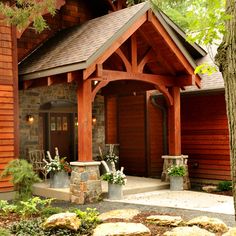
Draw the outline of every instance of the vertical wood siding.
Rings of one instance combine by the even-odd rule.
[[[161,175],[163,167],[163,160],[161,157],[163,154],[163,120],[162,111],[158,108],[153,105],[150,99],[149,95],[148,94],[147,101],[148,101],[147,106],[147,123],[148,135],[147,137],[148,143],[147,143],[149,151],[148,150],[149,165],[148,163],[149,169],[149,174],[147,175],[154,177],[161,177]]]
[[[182,97],[182,153],[190,156],[189,157],[190,177],[195,178],[222,180],[230,180],[230,165],[228,131],[224,93],[216,95],[194,96],[186,96]]]
[[[0,20],[0,173],[3,170],[8,162],[14,159],[18,151],[17,142],[16,141],[17,137],[17,133],[16,131],[18,122],[17,111],[17,99],[18,95],[17,80],[17,68],[16,59],[17,61],[16,52],[16,45],[14,40],[12,40],[13,34],[15,33],[13,29],[9,26],[4,25]],[[0,192],[12,190],[12,184],[8,180],[10,179],[4,179],[0,181]]]
[[[120,157],[120,165],[125,167],[125,173],[130,175],[143,176],[147,176],[146,154],[145,131],[145,108],[146,104],[144,95],[138,95],[136,96],[129,96],[119,97],[118,104],[118,126]]]

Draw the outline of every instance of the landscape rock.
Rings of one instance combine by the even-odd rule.
[[[66,212],[68,213],[61,213],[55,214],[51,216],[43,223],[43,227],[46,229],[51,228],[65,228],[70,229],[76,231],[78,230],[81,224],[81,221],[77,218],[76,213],[72,213]]]
[[[190,227],[187,226],[183,227],[178,227],[164,233],[164,236],[213,236],[216,235],[204,229],[202,229],[197,226],[194,226]]]
[[[155,224],[163,226],[176,226],[183,222],[183,220],[180,216],[176,216],[160,215],[151,215],[153,216],[148,216],[146,219],[147,222],[155,223]]]
[[[228,229],[230,230],[222,235],[223,236],[236,236],[236,228],[235,227],[230,229]]]
[[[199,216],[201,217],[197,217],[187,222],[187,225],[191,226],[192,225],[196,225],[201,227],[207,230],[214,232],[224,233],[228,231],[228,227],[227,226],[224,222],[217,218],[212,218],[205,216]]]
[[[202,190],[208,193],[211,193],[217,191],[217,186],[211,185],[206,185],[208,186],[204,186],[203,185]]]
[[[149,229],[144,225],[140,223],[129,223],[121,222],[118,222],[114,223],[104,223],[99,225],[94,229],[93,236],[151,236],[151,233]]]
[[[103,213],[98,216],[99,220],[104,221],[108,219],[121,219],[128,220],[132,219],[132,218],[140,213],[140,211],[136,209],[117,209],[119,210],[114,210]]]

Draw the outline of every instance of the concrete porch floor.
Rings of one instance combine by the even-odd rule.
[[[127,176],[127,183],[124,187],[124,192],[123,190],[124,195],[143,193],[158,190],[168,189],[169,187],[169,183],[161,182],[161,180],[157,179],[141,177]],[[51,188],[49,187],[49,183],[50,182],[46,181],[45,182],[34,184],[33,189],[33,194],[39,196],[51,198],[55,198],[59,200],[70,201],[71,197],[70,193],[69,188]],[[102,192],[104,197],[106,198],[108,190],[108,186],[106,181],[102,181]]]

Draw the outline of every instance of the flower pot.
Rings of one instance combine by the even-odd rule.
[[[123,185],[115,184],[108,183],[108,199],[115,200],[119,200],[123,199]]]
[[[59,171],[57,172],[50,172],[50,188],[65,188],[69,187],[69,181],[70,183],[68,173],[64,171]]]
[[[170,190],[175,191],[182,191],[183,189],[183,176],[170,176]]]

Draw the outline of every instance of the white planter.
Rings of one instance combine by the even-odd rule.
[[[50,188],[65,188],[69,187],[69,181],[70,183],[68,173],[64,171],[60,171],[58,172],[53,172],[55,173],[51,172],[50,175]]]
[[[170,176],[170,190],[175,191],[182,191],[183,189],[183,176]]]
[[[123,199],[123,185],[115,184],[108,183],[108,199],[115,200],[119,200]]]

